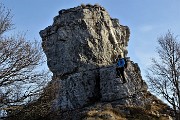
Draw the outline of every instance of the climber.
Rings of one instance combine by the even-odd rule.
[[[116,73],[116,77],[120,77],[120,74],[123,79],[123,84],[127,82],[126,81],[124,74],[124,68],[125,62],[124,58],[121,57],[121,55],[118,55],[117,62]]]

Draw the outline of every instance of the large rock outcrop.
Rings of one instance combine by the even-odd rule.
[[[47,57],[48,65],[49,69],[53,72],[53,80],[55,80],[59,86],[57,97],[54,101],[56,107],[62,109],[67,110],[81,107],[93,101],[112,101],[121,99],[135,94],[137,88],[140,90],[147,90],[147,86],[141,78],[140,72],[137,65],[129,61],[129,65],[126,71],[126,78],[128,83],[123,85],[120,79],[116,79],[116,74],[114,62],[116,56],[119,54],[126,56],[127,52],[126,48],[128,44],[130,32],[128,27],[121,25],[117,19],[112,19],[109,15],[105,10],[105,9],[97,5],[93,6],[89,5],[90,6],[81,6],[67,10],[63,10],[59,11],[59,15],[55,17],[53,25],[48,27],[40,32],[42,39],[42,43],[43,49]],[[125,98],[124,104],[129,104],[130,100],[129,102]]]
[[[52,25],[40,31],[40,35],[42,39],[42,46],[47,58],[48,67],[53,72],[53,78],[50,84],[55,84],[56,88],[55,95],[52,101],[51,108],[52,111],[56,111],[58,110],[63,111],[74,110],[99,102],[113,102],[119,105],[134,106],[144,106],[149,103],[153,102],[152,97],[147,98],[147,86],[141,76],[140,70],[137,64],[132,62],[128,57],[128,65],[125,71],[125,76],[128,83],[122,84],[121,78],[116,78],[116,70],[115,59],[118,54],[120,54],[127,58],[127,49],[130,33],[129,28],[120,24],[118,20],[111,18],[107,12],[103,7],[96,5],[82,5],[77,7],[65,10],[59,11],[59,15],[56,16]]]
[[[61,75],[90,70],[104,66],[113,65],[114,57],[117,53],[128,52],[124,49],[126,49],[129,39],[130,32],[128,27],[120,25],[117,19],[112,19],[106,11],[102,7],[96,6],[90,7],[92,6],[86,6],[84,7],[80,6],[75,8],[64,10],[59,11],[59,15],[54,18],[54,22],[52,26],[47,27],[46,29],[41,31],[40,34],[42,38],[43,43],[43,49],[47,56],[48,64],[49,69],[53,72],[54,75],[59,76]]]

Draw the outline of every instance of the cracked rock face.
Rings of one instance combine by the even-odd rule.
[[[84,7],[80,6],[78,7],[59,11],[59,15],[54,18],[54,23],[50,26],[40,32],[42,39],[42,45],[45,53],[47,57],[48,65],[49,69],[53,72],[54,75],[65,75],[63,74],[78,72],[96,68],[103,66],[111,65],[114,61],[115,55],[119,54],[126,55],[127,51],[126,49],[129,39],[130,32],[127,26],[120,25],[117,19],[112,19],[106,11],[102,7],[96,6],[86,6]]]
[[[116,56],[119,54],[126,56],[128,52],[126,48],[128,44],[130,32],[128,27],[121,25],[117,19],[112,19],[106,11],[102,7],[95,5],[87,5],[85,6],[80,6],[73,8],[59,11],[59,15],[56,16],[52,25],[40,31],[40,33],[42,40],[42,46],[45,53],[47,57],[47,61],[49,69],[53,72],[53,78],[52,82],[56,83],[57,88],[56,95],[55,99],[53,101],[52,108],[54,109],[69,110],[83,107],[83,106],[99,101],[119,101],[120,104],[135,105],[144,105],[143,96],[144,98],[144,91],[147,91],[147,85],[142,79],[138,65],[133,63],[132,61],[128,60],[128,66],[125,71],[127,83],[123,84],[121,78],[116,78],[116,66],[114,63]]]

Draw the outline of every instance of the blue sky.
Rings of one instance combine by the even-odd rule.
[[[82,3],[86,4],[88,3],[93,4],[97,3],[104,7],[108,12],[112,18],[116,18],[120,20],[120,24],[124,25],[129,26],[131,32],[129,44],[128,49],[129,53],[128,55],[134,62],[138,63],[141,69],[143,75],[144,75],[144,71],[149,64],[151,57],[156,57],[155,49],[157,45],[156,41],[158,37],[165,34],[169,29],[176,35],[180,35],[180,0],[0,0],[7,8],[11,9],[13,16],[13,22],[16,28],[15,31],[18,32],[26,32],[28,39],[36,39],[40,41],[41,39],[39,35],[39,31],[52,24],[53,22],[53,18],[58,15],[58,11],[62,9],[66,9],[78,6]]]

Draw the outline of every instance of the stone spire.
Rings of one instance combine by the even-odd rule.
[[[42,46],[45,53],[47,57],[47,61],[49,69],[53,72],[53,78],[52,82],[56,83],[57,89],[56,94],[52,107],[53,109],[70,110],[82,107],[90,103],[101,101],[116,101],[120,100],[119,103],[124,104],[133,105],[131,104],[140,105],[144,105],[143,97],[143,93],[140,91],[147,91],[147,85],[142,79],[138,65],[133,63],[132,61],[128,60],[128,66],[126,70],[126,78],[129,83],[122,84],[121,78],[116,78],[116,66],[114,62],[116,55],[120,54],[127,55],[127,49],[130,33],[129,28],[120,24],[118,20],[111,18],[107,12],[103,7],[96,5],[84,5],[73,8],[59,11],[59,15],[55,17],[52,25],[39,32],[42,38]],[[132,95],[135,95],[135,98],[131,98]],[[132,100],[137,97],[136,101]],[[140,94],[135,94],[139,92]]]
[[[39,32],[42,38],[42,45],[48,61],[48,66],[51,71],[56,75],[63,75],[69,73],[84,71],[90,69],[99,68],[97,67],[112,65],[117,54],[121,54],[126,56],[127,52],[126,48],[128,44],[130,32],[128,27],[121,25],[117,19],[112,19],[104,8],[97,5],[92,6],[93,5],[80,6],[73,8],[59,11],[59,16],[54,17],[54,21],[52,25]]]

